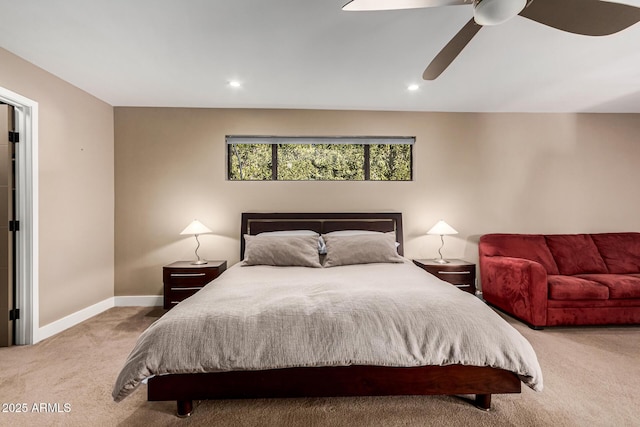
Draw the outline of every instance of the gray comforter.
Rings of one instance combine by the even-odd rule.
[[[524,337],[477,298],[438,279],[408,261],[404,263],[355,265],[327,268],[248,266],[235,265],[195,295],[179,304],[143,332],[118,377],[113,392],[114,400],[121,401],[147,377],[173,373],[194,373],[239,370],[256,370],[310,366],[373,365],[400,367],[458,364],[501,368],[518,374],[522,381],[534,390],[542,390],[542,375],[534,350]]]

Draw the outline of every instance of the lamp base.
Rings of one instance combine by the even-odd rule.
[[[208,261],[204,260],[198,260],[191,263],[193,265],[201,265],[208,264]]]
[[[451,263],[447,260],[442,258],[438,259],[434,259],[433,262],[440,264],[446,264]]]

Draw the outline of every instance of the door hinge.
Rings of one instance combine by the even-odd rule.
[[[19,141],[19,132],[9,131],[9,142],[18,143]]]
[[[9,319],[10,321],[14,321],[20,319],[20,310],[18,309],[13,309],[9,311]]]
[[[9,231],[19,231],[20,227],[20,224],[18,220],[10,220],[9,223]]]

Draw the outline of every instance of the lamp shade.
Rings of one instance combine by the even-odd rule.
[[[209,233],[213,231],[197,220],[195,219],[179,234],[184,235],[197,235]]]
[[[474,19],[477,24],[485,26],[497,25],[503,23],[519,14],[524,8],[526,6],[527,0],[474,0]]]
[[[456,230],[445,222],[444,220],[439,220],[433,227],[427,231],[427,234],[436,235],[445,235],[458,234],[457,230]]]

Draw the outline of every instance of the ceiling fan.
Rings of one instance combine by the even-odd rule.
[[[518,15],[562,31],[589,36],[604,36],[619,32],[640,21],[640,7],[598,0],[352,0],[342,8],[346,11],[367,11],[408,9],[460,5],[473,6],[473,17],[436,56],[424,71],[423,80],[434,80],[448,67],[483,26],[498,25]]]

